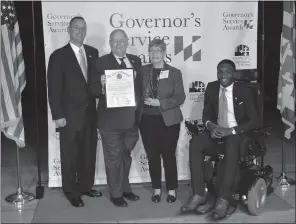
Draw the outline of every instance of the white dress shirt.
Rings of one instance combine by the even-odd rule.
[[[76,57],[79,64],[80,66],[80,55],[79,51],[80,49],[79,47],[75,45],[70,42],[70,45],[74,52]],[[86,66],[88,66],[87,61],[86,53],[84,48],[82,44],[81,48],[83,52],[86,64]]]
[[[238,125],[237,124],[235,117],[234,111],[233,98],[233,87],[234,83],[233,83],[225,89],[228,90],[225,93],[225,95],[227,100],[228,114],[227,112],[228,127],[231,128],[232,128]],[[220,85],[219,94],[219,100],[221,95],[222,91],[222,87],[223,89],[224,87]],[[211,121],[206,121],[206,128],[208,123],[209,122]],[[235,130],[234,133],[236,133]]]

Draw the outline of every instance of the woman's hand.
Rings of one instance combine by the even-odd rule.
[[[160,103],[158,99],[154,98],[145,98],[144,102],[146,105],[153,106],[160,106]]]

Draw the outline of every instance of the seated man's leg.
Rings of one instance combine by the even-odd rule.
[[[232,135],[225,139],[224,165],[223,180],[219,194],[219,198],[220,197],[228,201],[230,201],[234,192],[232,192],[237,172],[238,167],[238,162],[240,158],[240,144],[245,136],[243,135]]]
[[[232,195],[233,193],[236,175],[239,167],[238,162],[240,158],[240,142],[246,137],[243,135],[233,135],[225,138],[224,148],[225,146],[224,153],[224,163],[223,161],[224,168],[222,173],[223,177],[223,180],[221,184],[219,193],[219,197],[216,203],[214,211],[209,214],[208,218],[213,221],[214,220],[218,220],[226,216],[229,212],[230,201],[232,200]],[[234,212],[233,208],[231,208]]]
[[[204,169],[204,155],[209,156],[216,155],[219,151],[219,147],[216,140],[212,139],[209,132],[204,132],[204,133],[193,137],[190,142],[189,153],[190,168],[191,176],[191,183],[193,192],[193,196],[189,200],[182,208],[181,210],[184,211],[190,210],[194,210],[197,206],[206,202],[205,190]]]

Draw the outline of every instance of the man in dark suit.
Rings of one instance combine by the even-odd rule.
[[[203,112],[203,121],[209,131],[204,132],[204,133],[193,137],[190,142],[190,166],[193,195],[185,205],[181,209],[182,211],[195,210],[199,211],[198,207],[202,205],[208,210],[211,205],[205,206],[208,203],[212,203],[214,210],[209,213],[206,218],[212,221],[217,221],[227,216],[231,207],[232,192],[238,166],[238,162],[240,158],[240,144],[250,130],[256,128],[258,124],[257,114],[251,91],[245,86],[235,82],[234,80],[236,69],[235,64],[230,60],[225,59],[220,62],[217,67],[217,73],[218,81],[208,83],[205,93],[204,107]],[[203,164],[204,156],[212,156],[224,152],[224,161],[223,180],[220,187],[219,192],[217,192],[217,199],[213,202],[208,201],[205,192],[204,167]],[[220,144],[222,139],[225,144]]]
[[[129,183],[129,173],[132,160],[130,155],[138,140],[139,136],[138,131],[139,111],[137,110],[137,106],[134,107],[107,108],[106,104],[105,89],[105,70],[132,68],[134,71],[134,80],[136,105],[138,105],[140,101],[140,74],[141,60],[137,56],[126,53],[128,42],[128,38],[125,32],[119,28],[111,32],[109,42],[111,49],[111,53],[103,56],[98,59],[96,64],[97,72],[92,78],[91,92],[99,98],[99,102],[97,112],[97,125],[100,131],[102,141],[107,179],[107,183],[109,188],[110,198],[114,205],[119,207],[123,207],[127,206],[127,202],[123,199],[125,198],[131,201],[135,201],[139,200],[139,197],[133,193]],[[103,88],[100,87],[102,83]]]
[[[94,122],[96,118],[96,109],[95,98],[89,94],[88,85],[92,65],[98,56],[98,50],[90,46],[83,44],[86,34],[86,21],[81,17],[73,17],[69,24],[68,31],[70,38],[70,42],[63,47],[54,51],[50,57],[48,67],[48,96],[53,120],[60,133],[60,149],[63,192],[70,202],[75,207],[80,207],[85,206],[80,195],[86,195],[92,197],[99,197],[103,194],[96,190],[92,189],[94,182],[96,156],[97,134]]]

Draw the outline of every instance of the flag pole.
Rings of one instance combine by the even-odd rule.
[[[16,149],[16,153],[17,171],[17,192],[7,196],[5,199],[6,202],[15,204],[17,207],[21,207],[21,206],[30,202],[34,200],[35,198],[35,197],[32,193],[24,192],[22,187],[21,184],[21,176],[20,167],[19,150],[19,146],[17,146]]]
[[[284,189],[290,187],[288,186],[293,185],[295,184],[295,180],[286,176],[285,165],[285,161],[286,161],[285,157],[284,140],[285,137],[283,135],[282,142],[282,171],[279,177],[275,179],[277,180],[277,185]]]
[[[36,45],[35,26],[35,18],[34,1],[32,1],[32,16],[33,36],[33,55],[34,59],[33,61],[34,73],[34,77],[35,91],[37,91],[37,94],[35,94],[35,101],[36,121],[36,137],[37,145],[36,143],[37,159],[37,164],[38,178],[36,190],[36,199],[42,199],[44,195],[44,186],[41,185],[41,158],[39,144],[39,124],[38,105],[38,91],[36,65]]]

